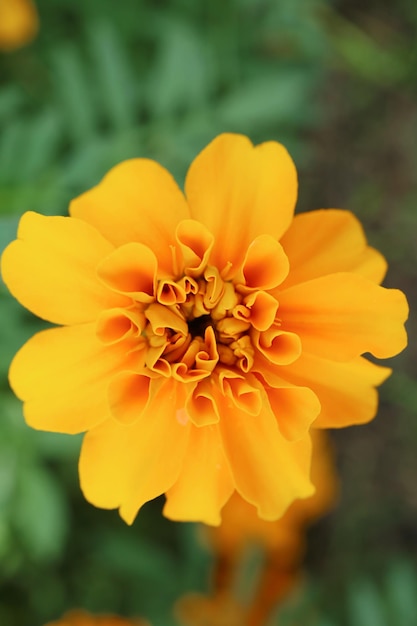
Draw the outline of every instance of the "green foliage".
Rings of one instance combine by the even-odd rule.
[[[395,559],[386,564],[386,572],[383,578],[378,583],[374,580],[360,575],[348,586],[343,595],[338,597],[338,604],[336,616],[326,616],[326,606],[329,602],[325,588],[319,583],[308,583],[302,593],[296,592],[279,610],[268,626],[296,626],[300,623],[304,626],[412,626],[415,622],[415,617],[417,613],[417,573],[414,562],[404,559]]]

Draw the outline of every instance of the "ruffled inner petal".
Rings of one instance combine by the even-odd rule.
[[[99,339],[104,343],[114,343],[122,340],[130,336],[136,338],[138,343],[144,342],[140,336],[141,332],[144,328],[146,323],[146,319],[143,313],[135,308],[116,308],[114,309],[107,309],[100,314],[97,320],[96,332]]]
[[[243,261],[242,270],[243,282],[248,288],[264,290],[272,289],[282,283],[288,274],[289,268],[289,264],[288,259],[280,243],[269,235],[265,234],[257,237],[252,241],[247,250]]]
[[[269,387],[266,389],[270,405],[273,412],[276,417],[281,434],[290,441],[295,441],[300,439],[308,433],[310,427],[316,419],[320,412],[320,403],[317,397],[313,391],[307,387],[291,387],[274,388]]]
[[[198,382],[192,394],[190,394],[187,404],[186,409],[194,425],[198,427],[212,425],[218,423],[219,419],[219,414],[215,398],[216,394],[214,377],[210,377]]]
[[[111,412],[114,418],[123,424],[129,424],[134,422],[139,419],[146,410],[157,390],[161,385],[161,381],[152,379],[144,375],[131,372],[121,372],[114,377],[109,386],[108,393],[109,403]]]
[[[200,276],[209,261],[210,255],[214,242],[214,238],[204,225],[197,221],[193,220],[184,220],[178,224],[176,232],[176,238],[183,257],[184,272],[189,276],[193,277]]]
[[[78,324],[92,321],[103,308],[121,306],[128,302],[126,298],[113,292],[101,283],[96,274],[96,265],[113,250],[113,246],[97,231],[89,225],[80,220],[62,217],[48,217],[31,212],[27,212],[21,218],[18,231],[18,239],[12,242],[4,251],[1,261],[2,277],[12,294],[27,308],[40,317],[57,324]]]
[[[102,281],[112,289],[119,292],[130,295],[140,302],[147,303],[152,302],[155,298],[155,292],[158,263],[155,254],[145,245],[133,242],[124,245],[118,248],[103,260],[97,269],[98,274]]]
[[[296,333],[282,330],[280,326],[274,324],[267,330],[261,333],[257,331],[252,331],[251,334],[253,344],[266,359],[277,365],[286,365],[295,361],[301,355],[301,342],[299,337]]]
[[[263,291],[256,291],[245,296],[244,303],[236,306],[233,310],[233,316],[244,321],[249,322],[257,331],[265,331],[272,325],[275,319],[278,308],[278,303],[272,295]]]

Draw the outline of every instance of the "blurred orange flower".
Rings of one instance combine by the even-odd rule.
[[[95,616],[83,611],[71,611],[58,620],[47,624],[46,626],[150,626],[150,624],[142,620],[130,619],[109,615]]]
[[[233,590],[235,586],[235,578],[240,571],[247,547],[254,545],[262,546],[265,553],[262,571],[250,606],[239,606],[245,617],[240,617],[240,625],[256,626],[267,623],[268,615],[278,602],[282,601],[300,580],[300,570],[305,551],[307,527],[318,518],[326,514],[334,505],[338,492],[338,483],[335,471],[332,452],[326,434],[319,430],[312,430],[313,450],[311,472],[311,478],[316,490],[312,497],[293,502],[282,518],[274,522],[264,521],[257,516],[256,509],[235,493],[231,498],[222,511],[222,524],[217,528],[203,527],[204,534],[214,552],[215,561],[213,587],[212,610],[223,605],[227,597],[232,604]],[[192,615],[205,604],[200,597],[191,595],[185,597],[178,605],[180,616],[186,625],[188,617]]]
[[[131,524],[142,504],[166,492],[165,515],[172,519],[220,524],[220,510],[235,490],[267,520],[279,519],[294,499],[308,497],[314,492],[309,478],[311,447],[309,429],[314,419],[321,428],[364,422],[374,417],[377,404],[375,388],[391,371],[375,365],[360,356],[367,352],[384,359],[404,349],[407,302],[400,291],[378,287],[387,266],[379,253],[368,247],[360,225],[351,213],[339,210],[317,211],[293,217],[298,187],[295,166],[284,146],[271,141],[254,147],[245,136],[223,134],[199,154],[188,171],[184,196],[169,173],[155,162],[144,159],[125,161],[111,170],[99,185],[71,203],[71,217],[46,217],[30,212],[21,217],[17,240],[7,247],[2,258],[3,279],[14,296],[36,315],[62,326],[36,334],[17,354],[10,368],[10,382],[16,394],[24,401],[26,422],[34,428],[71,433],[86,431],[80,458],[80,484],[87,499],[98,507],[116,509]]]
[[[189,593],[184,596],[177,602],[175,610],[179,623],[183,626],[245,626],[245,611],[233,598],[229,593],[219,594],[214,597],[209,597],[196,593]]]
[[[39,27],[37,11],[31,0],[0,0],[0,50],[12,50],[28,44],[36,35]]]

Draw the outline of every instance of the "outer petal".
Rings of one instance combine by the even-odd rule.
[[[212,525],[217,525],[221,524],[220,510],[232,494],[234,487],[232,476],[225,457],[219,432],[217,426],[207,426],[200,428],[192,427],[183,466],[178,480],[167,493],[167,500],[164,510],[164,515],[172,520],[183,521],[197,521]]]
[[[290,227],[281,240],[284,249],[290,261],[290,272],[282,288],[332,273],[348,271],[358,273],[376,283],[381,283],[386,273],[387,263],[379,252],[368,246],[362,226],[355,216],[349,211],[334,209],[324,209],[296,215]]]
[[[259,235],[269,234],[278,240],[288,227],[292,218],[297,196],[297,178],[294,163],[284,147],[276,142],[268,142],[254,147],[246,137],[239,135],[223,134],[210,143],[197,157],[192,164],[187,175],[185,187],[192,218],[201,221],[215,236],[216,244],[213,254],[213,262],[221,271],[230,261],[235,267],[241,263],[250,242]]]
[[[304,353],[296,363],[286,367],[283,375],[294,384],[306,385],[314,391],[321,403],[321,411],[318,418],[314,423],[314,427],[323,428],[339,428],[368,422],[376,415],[378,402],[378,394],[375,387],[384,382],[391,372],[389,368],[378,366],[360,357],[346,363],[337,363],[315,356]]]
[[[2,276],[11,293],[27,308],[40,317],[58,324],[74,324],[92,321],[102,309],[122,305],[128,302],[126,298],[113,292],[101,283],[96,274],[96,265],[113,250],[113,246],[95,229],[80,220],[62,217],[47,217],[28,211],[21,218],[18,231],[18,238],[7,247],[2,256]]]
[[[73,200],[70,206],[71,215],[87,221],[98,229],[106,238],[117,246],[133,241],[143,243],[157,254],[160,266],[167,271],[171,271],[172,263],[172,252],[169,246],[175,244],[175,230],[179,221],[190,217],[189,210],[183,195],[173,178],[164,168],[154,161],[143,159],[134,159],[123,162],[112,169],[97,186]]]
[[[309,479],[311,454],[311,443],[308,435],[299,441],[289,443],[279,432],[276,419],[265,402],[264,408],[259,415],[253,416],[230,407],[224,407],[219,424],[226,453],[237,490],[245,500],[256,506],[260,517],[266,520],[275,520],[280,518],[294,499],[307,497],[313,493],[314,489]]]
[[[297,334],[300,338],[304,350],[326,358],[344,361],[349,360],[369,351],[378,358],[388,358],[402,351],[407,344],[407,336],[403,325],[408,315],[408,306],[404,294],[397,290],[382,288],[356,274],[340,273],[326,276],[297,285],[282,292],[279,296],[280,304],[278,314],[282,321],[282,327]]]
[[[122,425],[114,420],[109,420],[88,432],[84,439],[80,459],[80,475],[81,487],[87,500],[96,506],[104,508],[113,508],[120,507],[120,515],[130,525],[143,504],[167,491],[176,481],[182,465],[190,431],[190,425],[176,418],[176,409],[183,400],[177,396],[177,383],[171,379],[163,385],[145,412],[131,425]]]
[[[72,434],[84,431],[103,421],[110,415],[107,397],[107,387],[110,380],[125,364],[129,347],[122,343],[105,345],[96,338],[94,323],[72,327],[54,328],[36,334],[22,347],[13,360],[10,370],[10,383],[17,396],[25,402],[24,411],[27,423],[34,428]]]

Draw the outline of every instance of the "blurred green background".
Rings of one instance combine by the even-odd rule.
[[[276,138],[288,147],[299,169],[300,186],[299,212],[322,207],[350,208],[363,222],[371,242],[385,254],[391,267],[385,285],[404,289],[415,311],[417,268],[417,98],[417,3],[405,0],[385,4],[377,0],[118,0],[37,0],[41,30],[32,45],[0,55],[0,250],[14,238],[19,217],[27,209],[49,214],[66,214],[70,199],[96,183],[113,164],[132,156],[154,157],[174,173],[180,183],[191,160],[214,135],[225,130],[246,133],[255,142]],[[155,626],[173,626],[172,603],[185,592],[208,590],[212,555],[199,542],[193,524],[172,524],[160,516],[162,501],[152,502],[143,509],[133,527],[128,529],[115,512],[96,510],[83,500],[78,486],[77,465],[80,438],[35,432],[24,425],[21,406],[8,389],[7,369],[14,352],[42,325],[14,301],[0,282],[0,626],[40,626],[76,605],[93,611],[148,616]],[[342,490],[333,514],[310,530],[305,585],[270,622],[278,626],[414,626],[417,622],[417,453],[416,318],[409,321],[410,347],[393,362],[394,374],[382,389],[379,415],[372,424],[334,433]]]

